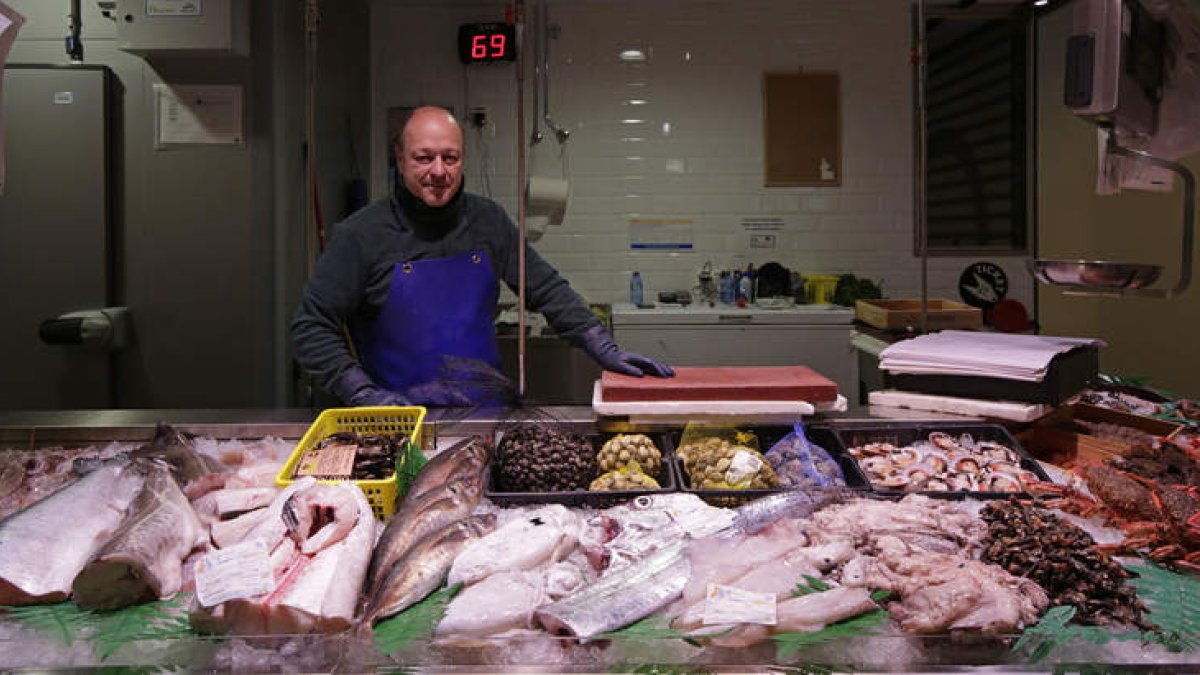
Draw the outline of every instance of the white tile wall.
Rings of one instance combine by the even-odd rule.
[[[706,260],[719,269],[776,261],[803,272],[851,272],[884,281],[885,293],[896,297],[920,295],[920,261],[912,255],[912,95],[908,3],[897,0],[562,0],[549,3],[551,23],[559,27],[558,38],[550,42],[550,114],[572,133],[564,148],[549,137],[530,151],[531,175],[568,176],[572,193],[564,224],[550,229],[535,245],[590,302],[627,300],[629,272],[640,269],[650,299],[657,291],[690,288]],[[384,117],[387,107],[451,101],[459,111],[486,105],[493,124],[479,134],[468,132],[468,188],[483,191],[479,164],[486,151],[492,197],[516,213],[516,77],[514,65],[459,66],[454,47],[458,23],[503,20],[500,2],[396,2],[373,3],[374,184],[377,196],[385,192]],[[761,81],[763,72],[797,69],[838,71],[842,95],[842,186],[837,188],[763,188]],[[695,249],[687,252],[630,251],[629,220],[635,217],[691,218]],[[977,258],[939,258],[929,261],[930,296],[955,298],[959,271]],[[748,216],[779,216],[787,221],[773,249],[753,249],[740,221]],[[1008,271],[1012,296],[1031,306],[1032,285],[1020,258],[990,258]],[[616,55],[627,48],[641,48],[649,57],[642,63],[622,62]],[[525,81],[527,125],[532,123],[532,66],[529,62]]]

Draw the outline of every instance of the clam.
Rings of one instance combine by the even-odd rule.
[[[953,437],[946,433],[942,432],[932,432],[929,436],[929,442],[935,446],[944,450],[954,450],[960,448],[959,444]]]
[[[951,489],[950,485],[945,481],[938,479],[931,479],[924,484],[923,489],[930,491],[950,491]]]
[[[1018,492],[1022,491],[1022,487],[1016,477],[1002,473],[993,473],[983,479],[981,486],[985,491],[1000,492]]]
[[[895,474],[898,469],[894,462],[887,457],[877,456],[872,456],[861,460],[861,465],[864,470],[877,476],[889,476]]]
[[[920,452],[912,447],[905,447],[890,453],[887,457],[897,466],[903,468],[911,466],[921,460],[922,456]]]
[[[972,491],[976,489],[977,485],[976,481],[973,475],[968,473],[959,472],[950,474],[946,480],[951,489],[958,491]]]
[[[895,474],[882,478],[878,483],[879,485],[888,489],[904,489],[909,483],[908,477],[902,474]]]
[[[952,466],[955,472],[963,473],[978,474],[981,472],[981,466],[979,461],[972,457],[961,457],[953,461]]]
[[[991,441],[981,441],[978,448],[980,453],[992,460],[1015,462],[1019,461],[1019,458],[1013,450],[1001,444]]]
[[[944,454],[940,452],[930,451],[923,456],[919,464],[930,468],[932,473],[939,474],[945,471],[949,462],[949,458]]]

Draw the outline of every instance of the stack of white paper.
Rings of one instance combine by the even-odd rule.
[[[1102,340],[1094,339],[964,331],[943,331],[899,342],[890,346],[880,354],[880,368],[895,374],[948,375],[975,376],[1034,382],[1043,381],[1053,359],[1058,355],[1082,346],[1105,346]]]

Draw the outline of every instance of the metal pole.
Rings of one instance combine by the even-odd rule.
[[[524,0],[517,0],[515,8],[515,21],[518,48],[516,66],[517,101],[516,130],[514,137],[517,148],[517,215],[519,236],[518,265],[518,397],[523,400],[526,389],[525,367],[526,349],[526,188],[525,112],[524,107],[524,30],[525,4]]]
[[[916,127],[917,149],[917,167],[916,176],[917,186],[915,212],[916,220],[917,246],[920,257],[921,297],[919,329],[923,335],[927,330],[928,298],[928,241],[926,205],[926,168],[927,160],[926,137],[926,99],[927,62],[924,0],[917,0],[917,42],[915,55],[917,71],[917,123]]]

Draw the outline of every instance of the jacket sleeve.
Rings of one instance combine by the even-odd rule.
[[[525,247],[526,252],[527,292],[526,308],[541,313],[558,334],[576,345],[580,345],[583,333],[589,328],[601,323],[599,318],[591,312],[586,302],[555,269],[526,242]],[[504,262],[504,281],[516,293],[519,279],[518,260],[519,234],[516,226],[502,209],[498,212],[503,221],[502,236],[506,245],[501,255]]]
[[[305,286],[301,301],[291,326],[291,333],[297,360],[302,367],[315,378],[318,386],[345,401],[360,387],[371,382],[359,363],[353,357],[347,344],[343,327],[364,300],[369,263],[363,254],[361,243],[346,227],[340,226],[335,231],[328,246],[319,259],[312,275]]]

